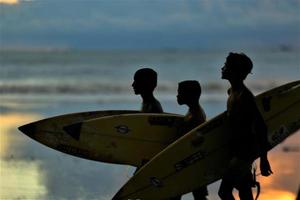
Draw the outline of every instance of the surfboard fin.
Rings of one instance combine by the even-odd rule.
[[[82,123],[76,123],[74,124],[73,124],[63,127],[63,130],[67,132],[70,136],[76,140],[79,140],[80,138],[81,129]]]

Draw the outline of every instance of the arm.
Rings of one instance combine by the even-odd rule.
[[[264,176],[268,176],[272,174],[274,172],[272,172],[270,164],[268,160],[268,156],[267,153],[270,147],[270,145],[268,141],[268,135],[267,137],[268,131],[268,130],[263,118],[260,113],[255,103],[255,112],[254,119],[255,117],[254,124],[254,131],[258,138],[258,142],[260,157],[260,170],[262,175]]]
[[[270,164],[267,157],[267,152],[266,152],[260,156],[260,170],[262,175],[264,176],[268,176],[272,174],[274,172],[272,172]]]
[[[259,111],[255,101],[255,99],[251,92],[248,92],[244,97],[242,102],[242,106],[245,110],[245,114],[244,112],[242,116],[243,116],[247,119],[246,122],[247,124],[247,121],[251,123],[250,126],[252,126],[252,131],[254,139],[254,141],[258,144],[254,145],[257,147],[257,152],[260,158],[260,170],[262,175],[264,176],[268,176],[272,174],[272,172],[267,153],[270,148],[270,145],[268,141],[268,130],[263,118],[260,112]]]
[[[258,132],[260,152],[260,170],[262,175],[264,176],[268,176],[272,174],[273,173],[271,169],[270,162],[269,164],[267,153],[270,145],[267,138],[267,128],[259,112],[259,114],[260,122],[257,123],[262,124],[260,127],[259,125],[257,130]]]

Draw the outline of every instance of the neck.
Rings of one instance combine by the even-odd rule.
[[[141,96],[144,102],[147,102],[155,100],[155,98],[153,94],[154,93],[143,93],[145,94],[141,94]]]
[[[198,112],[200,110],[200,106],[198,102],[195,102],[187,104],[189,108],[189,112],[192,113]]]
[[[229,80],[230,84],[231,84],[231,88],[234,90],[239,90],[244,87],[244,85],[243,80]]]

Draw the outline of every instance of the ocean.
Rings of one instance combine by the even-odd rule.
[[[44,146],[32,140],[18,131],[17,127],[36,120],[62,114],[92,110],[140,110],[141,102],[140,96],[135,96],[131,86],[135,71],[143,67],[150,67],[158,72],[158,85],[155,95],[161,102],[165,112],[184,114],[188,107],[177,105],[176,98],[178,82],[185,80],[198,80],[202,87],[202,93],[200,101],[208,117],[212,118],[226,109],[227,90],[229,86],[228,82],[221,79],[221,69],[228,54],[227,50],[185,50],[181,49],[145,50],[83,50],[61,49],[38,49],[24,50],[0,50],[0,125],[1,147],[0,156],[1,162],[0,199],[97,199],[102,200],[110,199],[132,175],[134,168],[127,166],[106,164],[82,159],[61,153]],[[261,182],[261,200],[291,200],[295,198],[299,188],[300,178],[299,153],[300,145],[300,130],[270,152],[270,158],[274,173],[271,177],[266,178],[258,177]],[[247,79],[246,84],[256,94],[288,82],[300,79],[300,50],[260,49],[243,51],[253,60],[254,69]],[[219,182],[209,185],[209,199],[216,199]],[[193,199],[189,193],[182,198],[185,200]]]

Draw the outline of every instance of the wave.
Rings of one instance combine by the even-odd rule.
[[[126,83],[110,82],[102,82],[70,83],[49,83],[45,84],[41,83],[32,83],[12,82],[8,83],[2,82],[0,85],[0,95],[13,94],[25,94],[44,95],[48,94],[59,95],[78,95],[82,94],[89,95],[112,94],[131,94],[132,90],[131,85]],[[278,80],[276,81],[270,80],[268,81],[262,80],[253,81],[247,82],[248,87],[255,92],[260,92],[280,85],[286,82]],[[223,81],[217,81],[213,82],[202,83],[202,87],[203,93],[215,93],[222,92],[228,89],[229,85]],[[159,93],[172,94],[177,92],[177,83],[169,81],[166,81],[159,84],[156,91]]]

